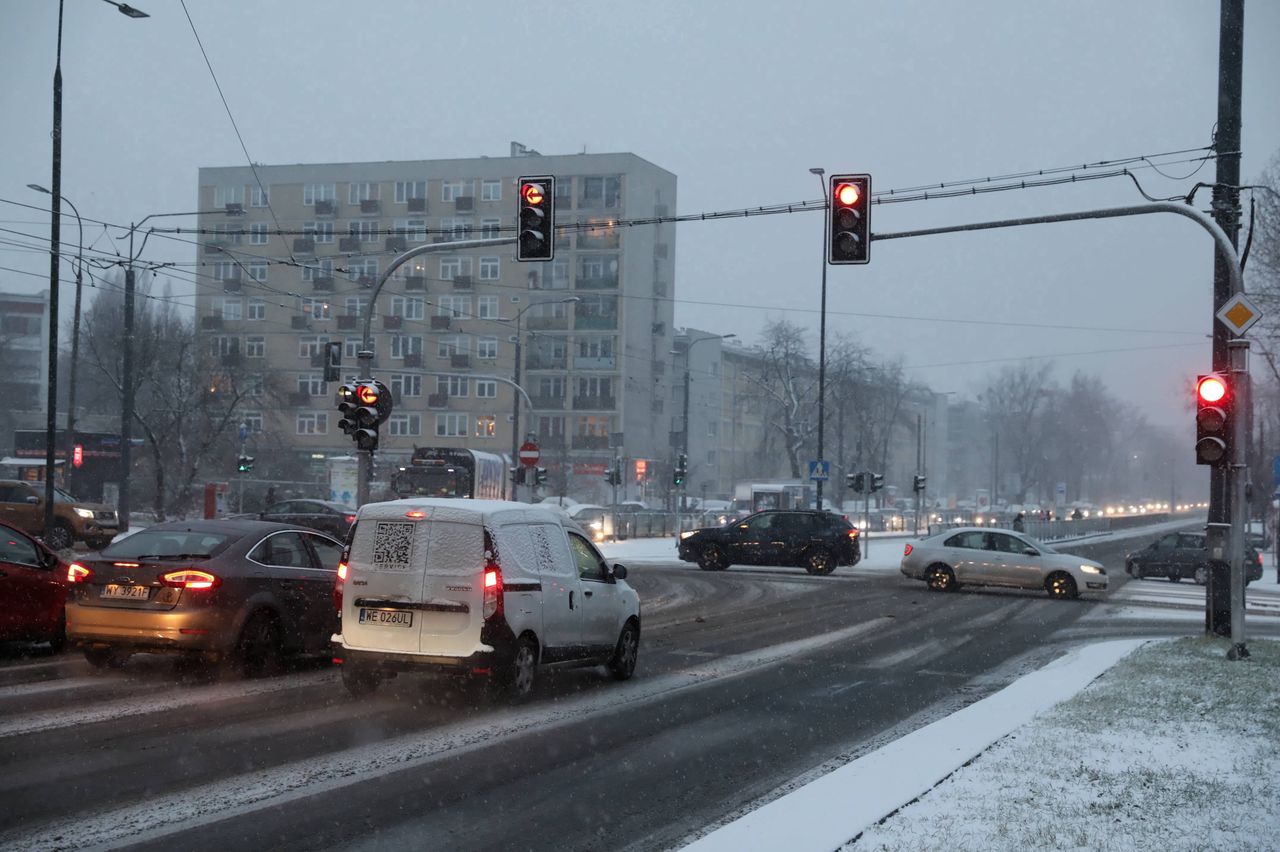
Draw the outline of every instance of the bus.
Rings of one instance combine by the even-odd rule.
[[[415,447],[409,464],[392,476],[391,487],[396,496],[402,498],[420,496],[492,499],[503,500],[507,465],[504,457],[493,453],[457,448],[433,447]]]

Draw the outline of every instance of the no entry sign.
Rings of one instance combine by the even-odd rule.
[[[539,448],[537,444],[531,441],[527,441],[520,446],[518,456],[521,463],[526,466],[535,466],[540,458]]]

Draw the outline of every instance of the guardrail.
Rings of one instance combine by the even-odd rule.
[[[1048,521],[1036,520],[1025,520],[1022,531],[1036,539],[1047,542],[1078,538],[1089,535],[1106,533],[1118,530],[1160,523],[1175,519],[1170,513],[1149,513],[1129,516],[1114,516],[1074,520],[1069,519]],[[977,526],[973,524],[957,523],[930,523],[928,535],[936,535],[948,529]],[[994,528],[1015,529],[1011,526],[988,525]],[[1187,516],[1187,521],[1194,521],[1196,516]]]

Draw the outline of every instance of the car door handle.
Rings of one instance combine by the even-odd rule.
[[[575,592],[571,591],[569,597],[569,607],[572,611],[574,608],[574,593]]]
[[[585,590],[584,592],[584,596],[587,597],[591,597],[593,596],[593,592],[589,590]]]

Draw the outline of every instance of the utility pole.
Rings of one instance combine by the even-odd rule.
[[[50,542],[55,531],[54,495],[58,351],[59,289],[61,238],[60,232],[61,216],[61,157],[62,75],[60,63],[63,14],[63,2],[59,0],[57,46],[53,84],[52,170],[50,254],[50,279],[48,337],[48,387],[46,421],[45,492],[42,529],[44,541]]]
[[[1216,159],[1216,176],[1212,198],[1212,215],[1234,249],[1238,246],[1239,210],[1239,179],[1244,0],[1220,0],[1220,23],[1217,129],[1214,144]],[[1210,472],[1210,502],[1208,514],[1208,548],[1212,558],[1206,594],[1205,628],[1207,634],[1225,636],[1231,633],[1231,593],[1230,560],[1236,555],[1226,549],[1233,520],[1231,475],[1244,476],[1243,471],[1214,465]],[[1215,249],[1212,313],[1216,313],[1234,295],[1232,281],[1227,267],[1231,260]],[[1212,332],[1212,370],[1225,375],[1232,369],[1227,328],[1211,316]],[[1238,398],[1233,420],[1245,420],[1244,406]]]

